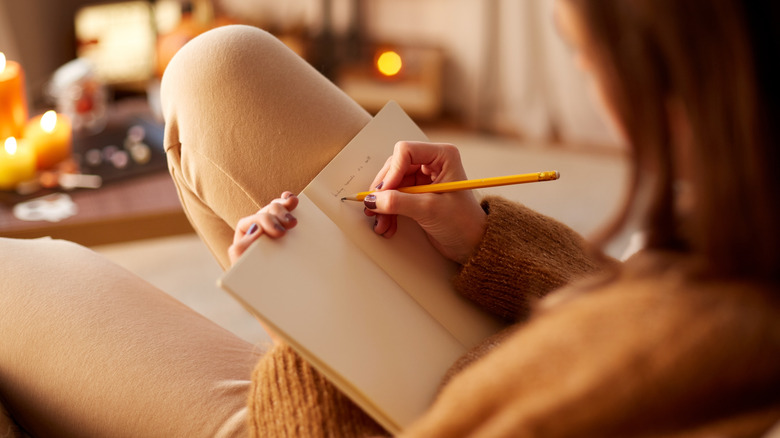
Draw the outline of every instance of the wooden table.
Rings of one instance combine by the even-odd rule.
[[[73,241],[83,245],[90,246],[193,232],[180,204],[175,187],[168,172],[162,171],[108,184],[95,190],[83,189],[67,193],[73,200],[78,210],[76,215],[58,222],[37,221],[33,222],[23,221],[14,217],[12,207],[0,204],[0,237],[31,238],[50,236],[54,238]]]
[[[122,178],[104,178],[104,183],[99,189],[80,189],[66,193],[71,197],[77,208],[76,215],[58,222],[37,221],[33,222],[18,220],[13,213],[14,202],[0,202],[0,237],[33,238],[48,236],[72,241],[89,246],[194,232],[183,211],[173,181],[168,173],[162,146],[162,123],[154,118],[145,98],[130,98],[114,102],[109,108],[107,127],[99,134],[79,136],[74,135],[74,153],[79,154],[90,148],[112,144],[121,145],[126,127],[140,123],[147,129],[147,136],[143,140],[153,145],[152,161],[146,169],[135,173],[132,166],[122,171],[112,170],[114,176],[118,175]],[[86,173],[101,173],[92,168]],[[108,165],[101,164],[103,170]]]

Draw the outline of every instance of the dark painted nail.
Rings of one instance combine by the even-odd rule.
[[[259,229],[259,226],[255,223],[253,223],[250,227],[246,233],[246,235],[252,235],[256,233]]]
[[[298,220],[290,213],[287,213],[285,216],[285,219],[289,222],[294,222]]]
[[[375,190],[380,190],[383,186],[384,182],[382,180],[375,188]]]
[[[297,196],[294,194],[290,193],[286,193],[284,197],[284,199],[288,199]]]
[[[364,203],[365,207],[371,210],[375,209],[377,208],[376,201],[376,196],[372,194],[368,194],[364,199]]]

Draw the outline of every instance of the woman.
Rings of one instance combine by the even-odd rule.
[[[778,256],[777,154],[772,123],[778,98],[773,82],[775,12],[768,1],[642,0],[558,0],[555,19],[634,152],[634,194],[625,212],[647,217],[647,249],[622,266],[599,255],[569,228],[523,207],[495,197],[478,202],[470,193],[406,196],[392,189],[403,185],[465,178],[456,150],[449,145],[401,143],[373,184],[381,190],[366,202],[366,214],[376,216],[375,232],[392,239],[396,213],[418,220],[440,251],[463,265],[454,283],[462,293],[516,325],[458,362],[434,405],[403,436],[762,436],[780,417],[780,308],[776,268]],[[377,425],[281,342],[262,353],[87,250],[56,242],[0,241],[4,288],[0,298],[0,375],[1,425],[9,420],[38,436],[230,436],[355,436],[384,434]],[[167,149],[171,172],[190,221],[225,268],[263,234],[278,238],[295,225],[296,194],[370,120],[368,114],[265,33],[243,26],[215,30],[191,42],[172,61],[163,83]],[[649,206],[639,204],[639,193],[650,192]],[[533,310],[528,303],[545,296]]]
[[[482,358],[480,350],[456,366],[461,370],[444,389],[435,405],[405,436],[759,436],[780,418],[780,241],[778,237],[780,179],[773,168],[778,164],[776,106],[780,101],[772,59],[778,42],[773,25],[780,16],[768,2],[616,1],[559,0],[555,19],[583,69],[591,75],[596,92],[633,150],[634,177],[631,198],[615,229],[632,213],[646,216],[647,248],[622,267],[589,253],[569,230],[518,205],[493,197],[478,203],[470,193],[410,195],[391,190],[401,186],[458,180],[466,177],[454,146],[401,142],[372,185],[380,191],[365,201],[367,215],[376,217],[374,231],[391,239],[396,227],[395,214],[406,215],[419,222],[440,252],[463,265],[455,281],[460,292],[510,321],[522,321],[528,313],[528,299],[564,287],[542,301],[529,320]],[[265,209],[239,222],[231,252],[233,259],[263,232],[277,237],[296,223],[289,218],[296,201],[288,193]],[[268,355],[256,370],[253,408],[255,418],[264,419],[273,408],[262,400]],[[640,205],[638,193],[649,191],[650,205]],[[539,254],[538,248],[556,248],[556,254]]]

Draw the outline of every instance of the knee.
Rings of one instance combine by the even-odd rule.
[[[272,35],[258,28],[244,25],[229,25],[210,30],[191,40],[178,51],[166,67],[161,84],[161,100],[163,116],[165,123],[165,148],[171,173],[181,166],[181,144],[201,136],[205,124],[214,120],[221,115],[229,114],[240,96],[236,89],[242,87],[240,75],[249,75],[248,62],[258,56],[262,56],[258,52],[267,51],[280,43]]]
[[[185,142],[192,143],[204,135],[204,131],[220,131],[239,120],[250,122],[249,118],[274,113],[284,102],[280,102],[280,95],[286,95],[302,82],[310,81],[312,76],[317,75],[312,67],[275,37],[259,28],[243,25],[231,25],[213,29],[193,39],[177,52],[169,64],[163,76],[161,88],[161,103],[166,126],[166,150],[179,147]],[[207,148],[213,145],[203,144]]]
[[[284,56],[297,56],[275,37],[267,32],[255,27],[243,25],[230,25],[213,29],[202,34],[190,41],[176,53],[165,70],[162,81],[161,92],[164,107],[191,93],[203,93],[220,83],[220,91],[224,91],[224,85],[239,82],[258,64],[269,65],[267,60]]]

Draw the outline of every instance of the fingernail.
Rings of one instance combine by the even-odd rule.
[[[286,231],[286,227],[285,229],[278,220],[279,219],[274,218],[274,228],[278,230],[279,231]]]
[[[285,219],[289,222],[297,221],[297,220],[292,214],[288,213],[285,215]]]
[[[382,180],[375,188],[375,190],[380,190],[383,186],[384,182]]]
[[[291,193],[287,193],[286,195],[285,193],[284,199],[288,199],[296,196],[295,194]]]
[[[256,233],[259,229],[258,225],[255,223],[253,223],[250,227],[246,233],[246,235],[252,235]]]
[[[375,221],[373,225],[373,229],[375,229],[377,227],[378,223],[378,219],[376,220]]]
[[[377,208],[376,201],[376,196],[372,194],[368,194],[364,199],[364,203],[365,207],[371,210],[375,209]]]

